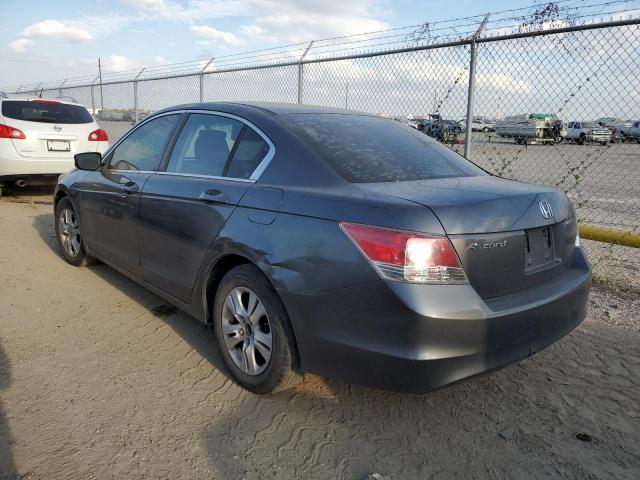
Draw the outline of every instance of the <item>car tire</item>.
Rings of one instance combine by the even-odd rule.
[[[216,293],[213,308],[214,330],[218,345],[226,366],[234,381],[242,387],[256,394],[264,394],[288,389],[296,385],[301,377],[297,370],[297,354],[296,345],[289,319],[282,301],[269,281],[257,267],[251,264],[244,264],[230,270],[223,278]]]
[[[54,221],[55,227],[56,239],[62,255],[66,262],[74,266],[89,266],[98,263],[96,258],[87,254],[84,246],[79,219],[72,203],[68,197],[64,197],[56,204]]]

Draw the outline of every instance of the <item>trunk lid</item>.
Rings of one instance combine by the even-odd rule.
[[[576,218],[565,194],[554,189],[521,183],[490,176],[478,176],[417,181],[359,185],[364,189],[412,201],[430,208],[437,216],[456,249],[470,282],[482,298],[494,298],[536,286],[562,274],[570,266],[577,229]]]
[[[26,157],[51,158],[65,158],[80,152],[98,151],[100,142],[88,141],[89,133],[98,128],[97,124],[61,124],[34,122],[5,118],[4,123],[24,132],[26,139],[12,140],[14,146],[19,155]]]

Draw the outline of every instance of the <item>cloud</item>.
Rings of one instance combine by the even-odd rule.
[[[89,41],[93,39],[93,36],[87,31],[81,28],[74,26],[55,20],[46,20],[35,24],[34,24],[24,29],[20,35],[21,38],[32,38],[43,37],[60,39],[71,42],[78,42]]]
[[[389,26],[385,23],[368,17],[345,17],[337,15],[294,13],[280,13],[280,14],[257,17],[254,24],[246,28],[257,27],[267,34],[277,36],[291,42],[301,42],[315,39],[381,30]]]
[[[177,21],[189,23],[199,20],[237,15],[244,15],[249,13],[249,3],[245,0],[188,0],[185,5],[172,0],[124,0],[124,2],[134,9],[137,14],[137,19],[161,19],[167,21]]]
[[[239,38],[231,32],[226,32],[204,25],[190,26],[190,31],[199,37],[211,40],[220,41],[230,46],[242,46],[247,44],[246,40]]]
[[[18,38],[9,44],[10,47],[14,52],[19,53],[25,53],[30,45],[34,44],[32,43],[34,42],[29,39],[25,38]]]
[[[18,38],[9,44],[10,48],[17,53],[25,53],[34,43],[32,39],[37,38],[46,38],[63,40],[72,43],[85,42],[93,40],[93,36],[85,29],[72,24],[50,19],[41,22],[35,23],[27,27],[20,33]]]

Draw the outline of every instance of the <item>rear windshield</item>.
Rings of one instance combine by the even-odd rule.
[[[46,123],[71,124],[85,124],[93,122],[93,118],[85,108],[81,106],[58,103],[50,103],[35,101],[12,101],[2,101],[2,115],[5,117],[19,120]]]
[[[291,114],[282,116],[286,122],[308,143],[315,148],[324,160],[340,175],[348,181],[354,183],[368,183],[410,181],[439,178],[486,175],[485,172],[462,157],[421,132],[393,120],[372,116],[341,114],[326,114]]]

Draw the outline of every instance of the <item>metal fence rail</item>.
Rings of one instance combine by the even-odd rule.
[[[608,231],[607,239],[634,245],[640,234],[640,132],[625,121],[640,121],[640,18],[576,24],[542,22],[517,28],[485,27],[487,18],[475,22],[462,37],[422,36],[417,41],[405,35],[390,49],[365,50],[361,39],[348,42],[362,44],[337,51],[325,42],[296,45],[286,51],[242,57],[205,61],[186,72],[138,71],[100,83],[99,79],[79,84],[69,81],[56,87],[24,87],[11,92],[46,97],[70,96],[92,109],[100,121],[134,121],[152,111],[175,104],[208,101],[270,101],[313,104],[346,108],[407,119],[491,172],[507,178],[553,186],[566,192],[572,198],[581,221]],[[562,120],[552,140],[549,126],[540,138],[503,135],[506,118],[532,116],[546,116],[547,126]],[[592,138],[593,127],[563,130],[574,122],[599,122],[611,133],[606,140]],[[483,117],[485,123],[471,122],[475,117]]]

